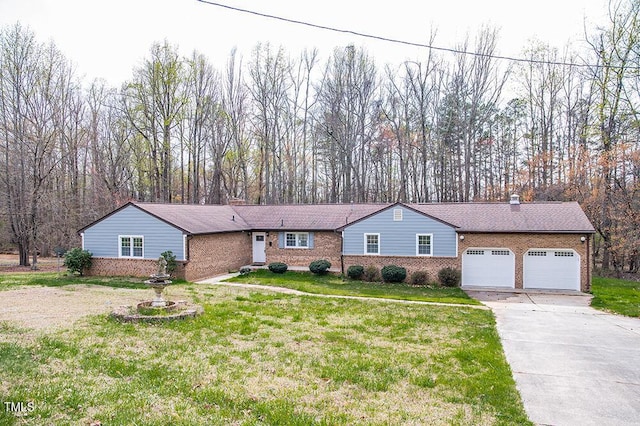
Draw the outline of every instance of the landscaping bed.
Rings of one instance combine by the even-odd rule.
[[[332,295],[370,297],[416,301],[464,304],[479,304],[479,302],[471,298],[459,288],[448,288],[435,285],[423,286],[416,286],[405,283],[366,282],[357,280],[345,279],[338,275],[329,274],[325,275],[316,275],[309,272],[300,272],[288,271],[282,274],[275,274],[265,269],[258,269],[246,275],[241,275],[227,279],[226,282],[256,284],[294,289],[308,293]]]

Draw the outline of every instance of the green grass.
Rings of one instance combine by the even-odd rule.
[[[288,271],[283,274],[276,274],[267,270],[259,269],[247,275],[234,277],[225,281],[230,282],[256,284],[289,288],[313,294],[319,294],[370,297],[416,301],[470,304],[480,304],[475,300],[471,298],[459,288],[429,287],[412,286],[405,283],[374,283],[345,279],[340,276],[331,274],[323,275],[315,275],[309,272],[300,272]]]
[[[631,317],[640,317],[640,282],[612,278],[594,277],[592,281],[592,289],[593,297],[591,305],[596,308]]]
[[[76,425],[98,420],[105,424],[179,425],[205,424],[222,425],[378,425],[401,424],[464,425],[530,425],[504,356],[491,311],[470,308],[391,303],[377,300],[335,299],[256,292],[250,289],[200,285],[191,289],[204,306],[204,313],[192,320],[155,325],[118,323],[104,315],[90,317],[68,329],[25,337],[25,331],[0,322],[0,362],[3,371],[0,380],[3,401],[33,402],[36,410],[21,417],[0,410],[0,424],[38,425],[43,424]]]
[[[23,273],[0,274],[0,291],[13,289],[25,286],[34,286],[57,287],[72,285],[84,284],[106,286],[115,288],[144,289],[149,288],[143,283],[144,279],[139,278],[121,277],[99,277],[95,276],[85,277],[54,273],[25,272]],[[178,280],[173,283],[184,283],[184,280]]]

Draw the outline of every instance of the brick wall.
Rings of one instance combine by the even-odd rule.
[[[516,288],[523,288],[523,263],[524,255],[528,249],[533,248],[549,249],[560,248],[574,249],[580,256],[581,278],[581,289],[584,293],[590,291],[591,275],[589,260],[587,253],[589,249],[589,244],[580,242],[580,238],[585,234],[482,234],[464,233],[464,240],[459,241],[459,249],[460,256],[468,247],[488,248],[492,247],[503,248],[508,248],[514,252],[515,256],[515,284]]]
[[[250,264],[252,260],[252,242],[251,235],[243,232],[236,232],[232,233],[228,233],[205,235],[199,235],[193,236],[188,240],[189,260],[185,268],[185,279],[192,281],[226,273],[233,270],[237,270],[241,267]]]
[[[300,248],[279,248],[278,241],[278,232],[270,232],[266,239],[266,257],[267,263],[276,262],[283,262],[290,266],[308,266],[312,261],[320,259],[325,259],[332,263],[331,269],[340,269],[340,259],[342,248],[342,242],[340,233],[330,232],[314,232],[314,249]]]
[[[441,268],[450,267],[460,270],[460,258],[451,257],[406,256],[395,256],[345,255],[343,259],[344,263],[344,273],[346,273],[350,265],[361,265],[365,267],[374,266],[380,269],[384,266],[391,265],[395,265],[403,267],[407,270],[407,277],[406,281],[409,281],[413,272],[420,271],[426,271],[429,275],[429,280],[433,282],[437,281],[437,275]]]
[[[157,273],[158,263],[156,259],[135,259],[113,258],[108,258],[92,257],[92,267],[87,271],[87,275],[106,276],[123,276],[148,277],[153,274]],[[177,261],[178,267],[172,276],[184,278],[184,262]]]

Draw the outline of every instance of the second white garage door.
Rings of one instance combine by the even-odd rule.
[[[462,254],[462,286],[469,286],[496,287],[507,288],[514,288],[515,284],[515,257],[511,250],[503,248],[469,248]]]
[[[524,254],[524,288],[543,289],[576,290],[580,290],[580,257],[574,250],[568,249],[531,249]]]

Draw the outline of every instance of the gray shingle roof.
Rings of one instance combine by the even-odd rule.
[[[433,204],[408,204],[409,207],[457,226],[459,232],[526,232],[543,233],[547,232],[560,233],[594,233],[594,228],[577,202],[551,202],[535,203],[512,205],[508,203],[455,203]]]
[[[274,230],[282,228],[289,230],[333,230],[387,207],[390,204],[325,204],[307,205],[300,204],[298,205],[247,205],[233,206],[238,214],[242,216],[252,229],[261,230]]]
[[[250,228],[245,221],[231,206],[225,205],[204,205],[182,204],[135,203],[134,203],[132,203],[141,209],[191,234],[200,234],[226,232],[249,230]]]
[[[199,234],[255,230],[276,230],[280,229],[306,231],[336,230],[391,206],[393,204],[328,204],[306,205],[242,205],[238,206],[218,205],[200,205],[133,203],[139,208],[191,234]],[[543,203],[524,203],[517,205],[506,203],[458,203],[406,204],[407,207],[455,226],[459,232],[475,232],[594,233],[593,227],[577,202],[545,202]]]

